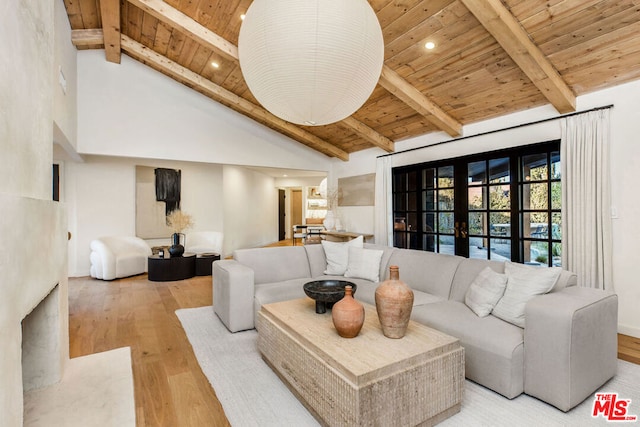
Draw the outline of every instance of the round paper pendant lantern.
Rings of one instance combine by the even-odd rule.
[[[366,0],[254,0],[247,12],[240,30],[238,43],[240,67],[250,91],[266,110],[285,120],[300,125],[322,125],[337,122],[349,116],[362,106],[371,94],[377,83],[381,72],[384,56],[384,44],[380,25],[374,12]]]

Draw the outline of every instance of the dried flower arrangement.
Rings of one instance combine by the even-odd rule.
[[[176,209],[170,213],[167,217],[167,225],[173,229],[174,233],[180,233],[184,230],[193,226],[194,224],[193,220],[191,215],[184,213],[181,209]]]

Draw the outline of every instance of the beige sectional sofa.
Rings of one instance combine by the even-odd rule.
[[[379,281],[387,279],[389,265],[399,265],[400,278],[415,291],[412,319],[458,338],[465,349],[465,373],[467,378],[512,399],[524,392],[567,412],[591,395],[598,388],[615,375],[617,366],[617,296],[613,293],[576,286],[576,275],[563,270],[550,292],[532,298],[525,306],[525,327],[519,327],[491,314],[480,318],[464,301],[471,284],[487,266],[497,273],[505,273],[505,263],[365,244],[363,249],[382,252],[379,264]],[[323,245],[303,246],[236,250],[232,260],[215,261],[213,276],[214,311],[231,332],[255,328],[255,315],[263,304],[297,298],[304,298],[303,284],[311,280],[337,277],[357,283],[356,299],[375,305],[374,295],[378,282],[361,278],[326,275],[327,261]]]

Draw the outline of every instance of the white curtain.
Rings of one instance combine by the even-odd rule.
[[[375,193],[375,224],[374,235],[376,244],[387,246],[392,246],[393,238],[393,221],[392,198],[392,177],[391,172],[392,158],[387,156],[377,158],[376,170]]]
[[[610,182],[609,163],[609,109],[603,109],[565,118],[561,120],[562,137],[561,144],[562,186],[562,264],[565,269],[575,272],[578,276],[578,284],[581,286],[613,290],[612,277],[611,248]]]

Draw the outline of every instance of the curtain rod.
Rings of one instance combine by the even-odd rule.
[[[449,140],[442,141],[432,144],[416,147],[401,151],[379,155],[377,158],[379,158],[401,154],[422,149],[459,141],[470,138],[482,136],[523,127],[560,119],[590,112],[613,108],[613,104],[597,107],[582,111],[564,114],[559,116],[516,125],[500,129],[493,130]]]

